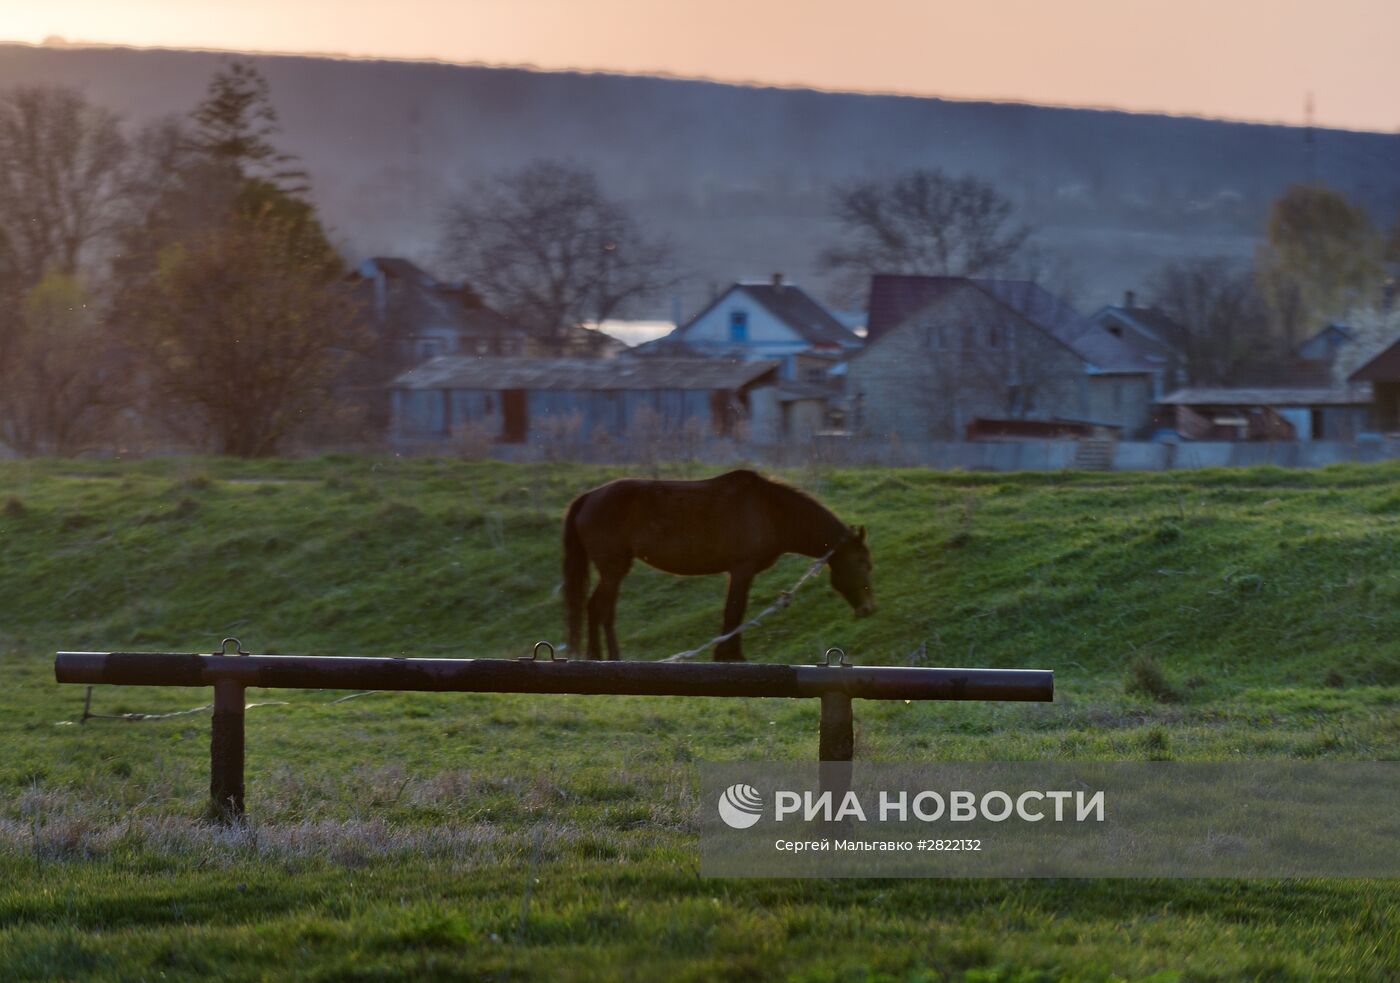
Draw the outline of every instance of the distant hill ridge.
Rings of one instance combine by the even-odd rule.
[[[432,269],[442,203],[477,178],[539,156],[570,157],[596,168],[609,191],[631,204],[648,228],[673,240],[683,274],[679,307],[688,314],[704,304],[714,286],[779,271],[832,301],[815,262],[835,233],[826,210],[832,184],[926,165],[990,179],[1015,199],[1048,248],[1068,263],[1082,309],[1112,301],[1167,259],[1191,255],[1250,255],[1270,201],[1289,184],[1311,173],[1303,128],[1110,111],[738,85],[675,78],[330,57],[254,55],[271,84],[284,129],[282,145],[303,158],[313,176],[314,194],[349,256],[402,254]],[[0,45],[0,84],[70,84],[136,121],[188,111],[225,55],[216,51]],[[1314,130],[1316,176],[1359,200],[1386,226],[1400,210],[1400,135],[1321,129]],[[644,315],[667,316],[672,305],[660,298]]]

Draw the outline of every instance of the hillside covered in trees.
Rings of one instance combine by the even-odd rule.
[[[1290,184],[1315,176],[1365,207],[1385,227],[1400,208],[1400,135],[1297,128],[1100,111],[749,87],[683,80],[420,63],[261,55],[254,59],[276,92],[286,146],[310,171],[314,197],[337,245],[348,255],[400,253],[433,265],[445,203],[476,180],[537,158],[570,158],[588,167],[650,227],[674,240],[681,312],[693,311],[708,297],[711,284],[780,270],[823,291],[816,260],[836,235],[829,203],[835,186],[924,166],[974,174],[1003,190],[1038,232],[1038,240],[1073,286],[1081,308],[1111,301],[1169,259],[1193,256],[1251,256],[1270,204]],[[185,111],[226,56],[210,52],[0,45],[0,88],[20,84],[69,85],[136,122]],[[671,304],[659,297],[651,314],[667,316]]]

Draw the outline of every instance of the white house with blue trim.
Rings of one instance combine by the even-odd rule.
[[[862,340],[801,288],[784,282],[780,274],[768,281],[734,283],[695,316],[664,337],[632,349],[629,354],[667,356],[709,356],[749,361],[775,359],[781,363],[780,375],[785,379],[800,379],[798,355],[815,354],[839,358],[862,347]]]

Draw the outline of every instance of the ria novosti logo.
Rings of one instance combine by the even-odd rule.
[[[728,787],[719,797],[718,808],[720,817],[729,827],[740,830],[749,828],[756,824],[762,816],[762,800],[758,790],[749,784],[737,783]]]

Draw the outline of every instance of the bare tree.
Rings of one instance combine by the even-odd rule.
[[[77,90],[48,87],[20,87],[0,95],[0,276],[23,292],[33,287],[51,270],[67,275],[76,273],[92,247],[112,231],[116,221],[127,147],[114,114],[92,105]]]
[[[62,317],[50,302],[61,293],[78,296],[74,276],[92,261],[118,222],[121,185],[127,149],[115,115],[91,104],[76,90],[53,87],[19,87],[0,94],[0,409],[7,441],[30,454],[41,449],[67,451],[88,420],[75,394],[86,389],[88,373],[81,361],[96,357],[86,337],[93,324],[91,298],[74,306],[75,317]],[[63,416],[70,409],[75,418],[65,423]]]
[[[846,276],[849,288],[858,289],[875,273],[966,276],[987,275],[1003,269],[1019,253],[1031,235],[1030,227],[1015,221],[1013,203],[992,185],[973,176],[953,177],[936,168],[913,171],[888,181],[864,181],[836,190],[832,210],[844,234],[845,242],[823,253],[823,266]]]
[[[1248,267],[1226,258],[1206,258],[1170,262],[1154,275],[1148,285],[1152,306],[1165,313],[1177,326],[1176,336],[1163,339],[1181,354],[1183,377],[1188,385],[1218,385],[1239,382],[1241,375],[1247,368],[1271,361],[1276,356],[1278,343],[1271,333],[1269,314]]]
[[[594,173],[574,162],[538,161],[482,184],[450,207],[443,225],[441,248],[443,261],[502,312],[530,330],[545,350],[557,354],[570,350],[579,326],[624,313],[630,306],[670,285],[669,247],[644,235],[624,206],[604,196]]]

